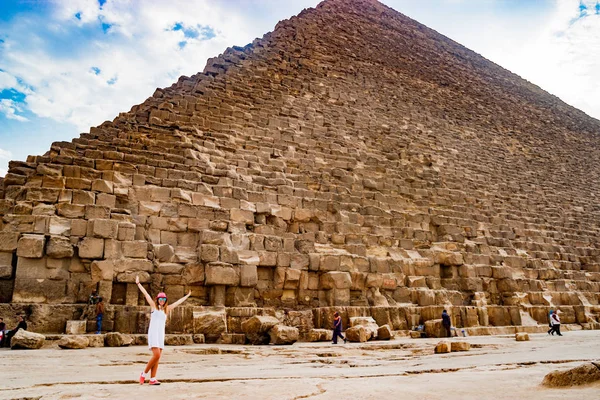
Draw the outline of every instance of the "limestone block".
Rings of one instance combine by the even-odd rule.
[[[103,258],[104,250],[104,240],[100,238],[85,237],[78,243],[78,254],[80,258],[93,259],[98,259]]]
[[[86,336],[80,335],[73,336],[64,336],[56,342],[58,346],[63,349],[83,349],[89,347],[89,340]]]
[[[515,337],[516,341],[530,341],[528,333],[524,332],[519,332],[515,334]]]
[[[470,350],[470,343],[462,341],[455,341],[451,342],[451,351],[454,352],[466,351]]]
[[[364,326],[357,326],[349,328],[345,331],[345,336],[348,341],[353,342],[361,342],[359,343],[367,342],[370,338],[370,334]]]
[[[230,217],[229,219],[233,222],[241,222],[248,225],[253,225],[254,223],[254,213],[251,211],[244,210],[238,209],[231,209],[230,212]]]
[[[338,256],[325,256],[321,258],[320,263],[320,270],[325,271],[339,271],[340,269],[340,257]]]
[[[255,265],[253,266],[259,265],[260,261],[259,255],[258,252],[249,250],[238,250],[237,253],[237,257],[240,265]]]
[[[542,382],[542,385],[548,387],[568,387],[584,385],[591,386],[591,385],[600,381],[600,364],[597,362],[592,362],[590,363],[585,363],[576,367],[565,370],[556,370],[552,371],[545,376]]]
[[[241,323],[241,328],[251,344],[268,344],[270,340],[268,333],[270,329],[280,323],[277,318],[270,316],[254,316]]]
[[[162,274],[169,275],[180,275],[184,268],[184,265],[176,263],[160,263],[158,266],[158,272]]]
[[[38,349],[42,347],[45,341],[45,337],[44,335],[20,329],[11,339],[11,349]]]
[[[93,335],[87,336],[88,342],[88,347],[104,347],[104,335],[99,334],[101,335]]]
[[[383,285],[383,276],[382,274],[374,273],[369,273],[366,275],[366,279],[364,285],[367,288],[373,288],[371,287],[381,288]]]
[[[179,346],[190,345],[194,344],[193,337],[191,334],[167,334],[169,335],[165,335],[165,345],[172,346]]]
[[[205,267],[205,285],[215,285],[238,286],[240,282],[240,277],[239,268],[233,266],[229,264],[223,263],[216,262],[210,263]]]
[[[217,245],[207,244],[202,244],[200,247],[200,259],[205,262],[211,262],[218,261],[219,259],[219,248]]]
[[[256,286],[258,282],[257,267],[258,266],[249,264],[247,265],[240,265],[240,286],[247,287],[251,287]]]
[[[62,235],[67,236],[71,234],[71,226],[72,222],[70,219],[57,217],[50,217],[49,224],[48,228],[51,235]]]
[[[435,338],[447,337],[447,333],[446,329],[442,326],[442,319],[434,319],[432,320],[425,321],[425,331],[428,337],[437,337]]]
[[[15,250],[17,250],[20,233],[18,232],[0,232],[0,251],[5,252],[12,252]]]
[[[48,244],[46,249],[46,253],[49,257],[54,258],[63,258],[72,257],[74,254],[73,246],[68,238],[60,236],[51,236],[48,241]]]
[[[175,254],[172,246],[168,244],[153,244],[153,250],[156,261],[157,260],[160,262],[171,262]]]
[[[122,248],[123,256],[133,258],[147,258],[148,244],[146,241],[123,241],[122,244]]]
[[[299,336],[299,332],[298,328],[294,327],[278,324],[269,329],[269,334],[271,342],[276,345],[287,345],[292,344],[298,341]]]
[[[436,354],[449,353],[451,352],[451,342],[447,340],[445,340],[438,342],[438,343],[435,347],[434,351]]]
[[[289,264],[291,268],[296,269],[305,270],[309,268],[310,262],[310,256],[306,254],[303,254],[293,253],[291,257],[290,262]]]
[[[205,268],[203,264],[197,263],[190,263],[185,266],[182,273],[182,277],[185,283],[189,285],[192,284],[198,284],[204,282],[205,278]]]
[[[115,260],[115,272],[119,273],[120,272],[153,272],[154,266],[152,262],[146,259],[124,259],[120,260]]]
[[[93,181],[92,180],[91,189],[94,191],[105,193],[112,194],[114,190],[114,182],[110,181],[98,179]]]
[[[92,226],[87,228],[91,230],[91,236],[99,238],[117,239],[119,221],[115,220],[105,219],[94,219],[88,222]]]
[[[117,239],[121,241],[131,241],[135,239],[136,231],[136,226],[132,223],[120,221],[118,225],[118,230]]]
[[[257,265],[264,266],[269,266],[273,267],[277,265],[277,253],[275,252],[261,251],[258,252],[259,258],[259,264]]]
[[[119,333],[120,332],[110,332],[105,334],[105,346],[110,347],[121,347],[128,346],[132,344],[134,339],[131,335]]]
[[[7,279],[11,278],[12,274],[12,266],[10,265],[0,265],[0,279]]]
[[[377,334],[379,328],[375,320],[371,317],[351,317],[349,320],[351,327],[361,326],[365,328],[367,336],[367,341],[373,338],[377,338]]]
[[[352,282],[350,273],[346,272],[341,272],[334,271],[322,274],[320,280],[320,284],[323,289],[350,289]]]
[[[299,284],[301,273],[301,271],[296,269],[286,268],[285,271],[285,278],[284,289],[297,289]]]
[[[377,338],[380,340],[388,340],[392,339],[394,335],[392,330],[390,326],[386,324],[387,325],[380,326],[378,329],[377,334]]]
[[[254,300],[254,288],[233,287],[228,289],[227,294],[227,302],[235,307],[256,307],[256,304]]]
[[[68,335],[82,335],[86,333],[86,327],[87,321],[83,320],[69,320],[66,322],[66,326],[65,333]]]
[[[204,344],[205,342],[205,336],[202,334],[193,334],[192,336],[194,344]],[[240,343],[243,344],[244,344],[245,340],[245,336],[243,335],[240,336],[244,336],[244,342]]]
[[[329,329],[310,329],[306,335],[305,336],[305,340],[309,342],[330,341],[332,341],[333,337],[333,331]]]
[[[244,334],[226,333],[222,333],[218,340],[217,339],[217,343],[222,344],[236,344],[241,345],[245,344],[246,340],[246,336]]]
[[[213,337],[218,338],[223,333],[227,333],[227,319],[225,310],[220,311],[193,311],[193,330],[194,334],[202,334],[206,337]]]
[[[19,239],[17,249],[17,254],[19,257],[32,258],[40,258],[43,256],[45,241],[44,235],[25,234]]]

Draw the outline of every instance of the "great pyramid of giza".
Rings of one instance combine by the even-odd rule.
[[[333,309],[349,316],[371,316],[379,323],[400,331],[439,318],[444,307],[452,314],[453,324],[474,334],[546,329],[549,308],[560,309],[566,327],[600,329],[600,122],[446,37],[373,0],[328,0],[278,24],[272,32],[244,47],[233,47],[209,61],[204,71],[153,93],[145,102],[69,142],[56,142],[46,154],[10,163],[0,196],[0,313],[27,312],[34,330],[63,333],[66,321],[78,318],[91,291],[96,288],[109,304],[104,326],[120,332],[144,332],[147,316],[134,281],[137,274],[153,294],[163,290],[174,299],[191,289],[193,297],[171,318],[171,332],[204,333],[211,340],[228,340],[224,335],[241,333],[240,323],[252,315],[273,315],[307,335],[312,328],[328,328]],[[202,322],[208,312],[222,316],[222,325]]]

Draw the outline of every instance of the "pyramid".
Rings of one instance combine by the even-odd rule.
[[[377,2],[369,0],[328,0],[276,25],[274,31],[244,47],[233,47],[208,62],[204,71],[153,93],[145,102],[69,142],[55,142],[45,155],[11,162],[0,193],[0,314],[22,311],[30,313],[34,331],[59,332],[67,321],[78,317],[91,291],[97,289],[109,305],[104,326],[123,332],[144,332],[148,322],[143,299],[134,283],[137,275],[152,294],[164,290],[172,300],[191,290],[192,296],[170,321],[171,332],[211,333],[195,322],[205,310],[221,310],[227,317],[228,333],[241,333],[240,323],[252,315],[282,315],[304,335],[312,328],[329,328],[334,309],[348,316],[372,316],[378,323],[399,331],[440,318],[443,308],[451,313],[454,326],[478,333],[544,330],[550,308],[559,308],[566,326],[600,329],[600,122],[446,37]]]

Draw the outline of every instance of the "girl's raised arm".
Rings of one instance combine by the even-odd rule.
[[[145,298],[147,302],[151,307],[152,311],[156,309],[156,305],[155,303],[144,287],[140,284],[139,278],[140,277],[136,276],[136,283],[138,287],[145,297]]]
[[[185,301],[191,295],[191,291],[189,291],[187,295],[181,298],[175,302],[171,305],[169,305],[169,309],[171,310],[173,309]]]

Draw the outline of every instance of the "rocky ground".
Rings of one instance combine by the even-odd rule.
[[[562,338],[536,334],[527,342],[516,342],[512,336],[479,336],[452,340],[466,340],[471,343],[471,351],[434,355],[433,349],[438,340],[400,338],[392,341],[361,344],[297,343],[292,346],[266,346],[198,345],[166,348],[158,375],[163,384],[159,387],[141,386],[135,381],[149,356],[147,349],[141,346],[117,348],[89,348],[81,350],[61,350],[51,343],[41,350],[21,351],[2,349],[0,356],[3,366],[0,375],[0,399],[53,399],[90,398],[124,399],[128,398],[161,399],[217,398],[236,399],[330,399],[337,398],[376,399],[397,397],[421,399],[563,399],[567,398],[598,399],[600,384],[570,389],[550,389],[539,386],[544,376],[552,370],[572,368],[585,362],[600,359],[600,331],[580,331],[566,333]]]

